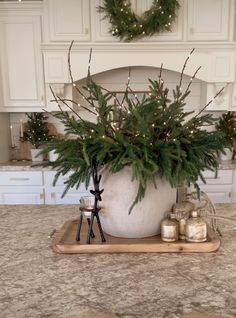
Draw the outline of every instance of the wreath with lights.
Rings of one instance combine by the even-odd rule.
[[[108,18],[111,25],[110,31],[113,36],[118,37],[122,40],[130,41],[141,38],[145,36],[151,36],[158,33],[165,31],[171,31],[172,24],[176,17],[176,12],[179,8],[179,4],[177,0],[154,0],[150,9],[146,11],[140,16],[136,15],[132,10],[130,1],[120,0],[103,0],[103,6],[99,6],[98,10],[105,13],[104,19]]]

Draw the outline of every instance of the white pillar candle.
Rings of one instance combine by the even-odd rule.
[[[23,123],[21,119],[20,122],[20,137],[23,138]]]
[[[12,147],[16,146],[14,144],[13,132],[12,131],[13,127],[14,126],[10,125],[10,133],[11,143],[11,147]]]

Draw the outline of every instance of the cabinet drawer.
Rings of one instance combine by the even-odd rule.
[[[47,186],[52,186],[56,173],[57,172],[51,171],[44,171],[44,184]],[[66,176],[60,176],[57,181],[56,186],[63,186],[66,180],[68,179],[69,175],[69,174],[64,175]]]
[[[44,171],[44,182],[45,186],[47,186],[51,187],[53,183],[56,172],[52,171]],[[57,187],[60,186],[65,186],[65,183],[70,175],[69,173],[63,176],[60,176],[57,181],[55,186]],[[86,191],[85,185],[83,184],[81,184],[79,188],[80,191]]]
[[[33,186],[35,187],[29,186],[10,187],[6,186],[2,187],[0,185],[0,204],[14,205],[15,204],[44,204],[44,195],[43,188],[39,186]]]
[[[206,184],[232,184],[233,182],[233,170],[219,170],[217,174],[217,176],[214,171],[211,171],[207,170],[209,171],[204,171],[203,175],[206,181]],[[200,179],[198,183],[199,185],[203,184],[203,183]]]
[[[64,187],[53,187],[51,188],[46,188],[45,191],[45,203],[48,204],[78,204],[80,203],[80,199],[82,196],[86,196],[90,195],[90,192],[88,191],[84,191],[79,188],[78,190],[70,189],[62,199],[62,194],[64,190]]]
[[[33,186],[38,185],[42,185],[43,183],[42,176],[42,172],[40,171],[4,171],[0,173],[0,185],[3,186],[14,186],[31,185]]]

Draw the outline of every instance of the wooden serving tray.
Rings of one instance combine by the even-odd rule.
[[[206,242],[200,243],[193,243],[182,241],[180,241],[169,243],[162,241],[160,235],[145,238],[133,239],[121,238],[115,237],[105,234],[106,242],[102,244],[97,226],[95,222],[93,228],[95,234],[95,238],[91,240],[91,244],[86,244],[87,232],[87,223],[83,223],[81,231],[81,242],[75,240],[79,219],[67,221],[53,236],[52,245],[53,250],[58,253],[122,253],[145,252],[165,253],[172,252],[190,253],[195,252],[200,253],[217,251],[220,245],[220,241],[217,235],[213,232],[211,228],[208,228],[208,238]]]

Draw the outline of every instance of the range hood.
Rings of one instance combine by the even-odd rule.
[[[228,85],[217,104],[218,110],[223,110],[228,109],[230,105],[234,104],[233,98],[234,94],[235,70],[235,51],[236,47],[234,43],[218,44],[220,43],[202,44],[191,43],[183,44],[184,43],[136,43],[132,44],[128,43],[98,44],[93,44],[92,49],[91,72],[93,75],[108,71],[126,67],[135,67],[139,66],[160,68],[162,64],[164,69],[180,73],[183,67],[184,62],[194,47],[195,49],[185,69],[184,74],[192,77],[197,68],[201,66],[200,70],[197,74],[196,78],[204,82],[206,99],[211,99],[221,87]],[[69,46],[64,45],[45,46],[44,44],[43,48],[45,71],[45,80],[47,88],[50,85],[63,96],[71,93],[70,80],[68,64],[68,52]],[[91,47],[85,44],[73,45],[71,53],[71,66],[74,80],[79,81],[87,77],[89,54]],[[217,106],[213,104],[211,107]]]

